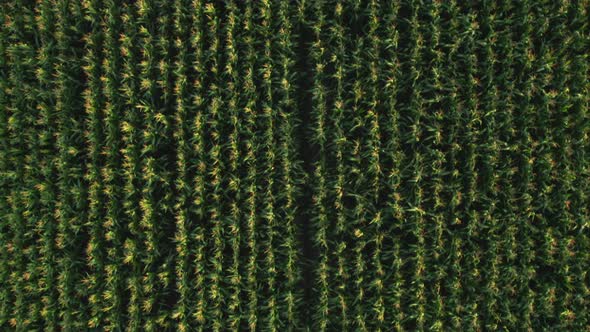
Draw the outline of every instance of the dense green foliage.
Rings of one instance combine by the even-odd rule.
[[[236,0],[13,0],[0,3],[0,330],[217,331],[227,330],[298,331],[396,330],[473,331],[587,331],[590,327],[590,44],[590,1],[520,1]]]
[[[310,52],[313,65],[313,141],[319,150],[313,173],[314,202],[313,219],[315,245],[319,251],[315,266],[317,285],[313,327],[318,329],[403,330],[540,330],[581,331],[590,328],[588,196],[590,139],[588,135],[589,63],[588,2],[483,1],[478,3],[454,1],[341,1],[330,7],[317,2],[310,14],[314,37]]]

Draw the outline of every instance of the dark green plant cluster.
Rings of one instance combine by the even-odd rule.
[[[13,0],[0,3],[0,331],[226,331],[358,331],[587,331],[590,327],[590,115],[590,1],[257,0]]]

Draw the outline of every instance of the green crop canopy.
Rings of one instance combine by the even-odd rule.
[[[128,332],[251,331],[590,331],[590,0],[392,0],[1,0],[0,5],[0,331],[124,331]]]

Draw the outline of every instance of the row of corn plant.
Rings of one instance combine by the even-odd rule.
[[[4,328],[62,330],[106,329],[135,331],[160,329],[200,330],[251,329],[277,330],[301,328],[302,299],[299,244],[298,205],[302,175],[299,155],[296,59],[297,36],[294,4],[276,1],[258,3],[185,1],[96,1],[40,0],[2,3],[2,128],[2,171],[2,305],[0,325]]]
[[[311,189],[313,196],[310,215],[314,234],[314,327],[320,330],[426,330],[537,329],[541,328],[576,329],[584,325],[587,287],[583,249],[587,244],[587,209],[578,203],[585,201],[585,171],[588,115],[581,108],[587,98],[586,59],[580,53],[588,26],[578,19],[588,11],[588,3],[479,2],[475,3],[409,1],[392,4],[376,1],[320,1],[309,3],[305,17],[310,33],[306,45],[311,63],[310,96],[312,103],[308,134],[312,154]]]

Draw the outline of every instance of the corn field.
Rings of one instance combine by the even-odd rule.
[[[0,7],[0,331],[590,331],[590,1],[442,0],[260,0],[3,0]]]

